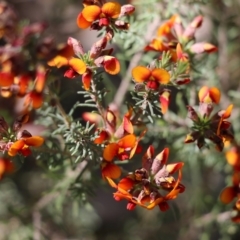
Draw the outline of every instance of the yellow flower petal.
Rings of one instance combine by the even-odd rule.
[[[71,66],[74,70],[74,71],[78,73],[78,74],[82,74],[86,72],[87,67],[86,65],[81,59],[77,58],[71,58],[68,63],[70,67]]]

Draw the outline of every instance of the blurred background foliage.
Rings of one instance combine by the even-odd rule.
[[[177,13],[183,16],[183,22],[189,22],[195,15],[204,14],[204,23],[197,35],[198,40],[206,40],[218,46],[219,51],[215,54],[199,58],[196,72],[192,73],[193,80],[191,84],[174,91],[170,107],[170,111],[165,118],[156,120],[154,124],[148,124],[148,133],[144,139],[144,151],[150,143],[156,148],[156,153],[161,151],[166,145],[170,147],[170,160],[174,162],[179,161],[184,161],[183,183],[186,187],[185,193],[180,195],[176,201],[172,202],[170,210],[164,213],[156,209],[149,211],[137,208],[133,211],[126,210],[126,201],[116,202],[112,197],[112,189],[102,180],[98,165],[90,172],[87,165],[95,162],[82,163],[72,170],[69,166],[67,157],[64,161],[54,153],[54,164],[43,155],[36,159],[32,156],[26,158],[20,169],[13,174],[2,179],[0,183],[0,240],[50,239],[55,240],[73,239],[86,240],[128,240],[133,239],[137,240],[188,239],[208,240],[212,239],[227,240],[235,240],[240,239],[240,226],[230,221],[231,206],[222,204],[219,200],[219,194],[226,185],[231,183],[232,168],[227,164],[224,154],[215,151],[214,147],[205,148],[200,151],[195,144],[183,145],[188,123],[186,105],[190,104],[194,106],[197,102],[196,92],[202,85],[217,86],[223,94],[219,109],[224,109],[231,101],[234,105],[234,111],[231,119],[236,140],[240,143],[240,106],[239,102],[240,56],[240,0],[156,0],[148,1],[136,0],[132,2],[138,6],[135,16],[130,19],[131,26],[128,32],[117,35],[113,43],[116,50],[116,55],[121,60],[122,72],[118,77],[104,79],[105,87],[112,90],[106,97],[105,106],[111,103],[129,65],[129,60],[135,57],[153,36],[144,36],[155,18],[159,18],[159,24],[166,19]],[[77,29],[76,18],[82,7],[82,2],[75,0],[8,0],[18,13],[20,18],[31,22],[40,21],[46,21],[49,26],[46,35],[54,36],[58,43],[65,42],[69,36],[79,39],[87,51],[97,38],[94,31]],[[76,93],[76,89],[82,90],[77,81],[62,78],[63,73],[58,70],[58,76],[61,81],[60,93],[62,106],[68,112],[76,101],[84,101],[83,97]],[[17,111],[17,106],[14,100],[0,98],[0,113],[10,120],[13,113]],[[142,53],[137,62],[147,65],[154,55]],[[48,126],[48,118],[37,119],[37,125],[28,125],[33,128]],[[141,159],[134,159],[128,167],[131,170],[141,165]],[[83,112],[91,110],[86,108],[79,108],[74,113],[74,118],[80,118]],[[131,102],[131,95],[126,95],[125,101]],[[127,89],[132,89],[134,85],[130,83]],[[43,107],[42,111],[42,115],[48,109]],[[126,107],[119,110],[124,113]],[[54,144],[50,147],[57,150]]]

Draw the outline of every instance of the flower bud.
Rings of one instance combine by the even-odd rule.
[[[198,121],[199,119],[198,115],[193,107],[189,106],[187,106],[188,112],[188,117],[193,121]]]
[[[130,4],[125,4],[127,5],[123,5],[121,8],[121,11],[119,17],[119,18],[124,16],[132,14],[135,10],[135,7],[134,6]]]
[[[95,43],[93,45],[91,48],[90,53],[90,57],[94,59],[100,55],[102,51],[106,46],[108,41],[108,39],[109,38],[105,37],[101,39]]]
[[[203,42],[198,42],[200,43],[196,43],[191,46],[190,49],[191,52],[196,54],[205,53],[205,52],[210,53],[215,52],[217,51],[217,47],[209,43]]]
[[[115,25],[118,29],[123,30],[128,30],[130,25],[129,24],[129,23],[119,20],[118,19],[115,23]]]
[[[199,108],[199,112],[202,117],[209,117],[213,109],[213,105],[212,103],[208,103],[202,102],[204,103],[200,103]]]

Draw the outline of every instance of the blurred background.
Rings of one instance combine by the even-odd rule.
[[[226,162],[224,153],[220,153],[212,149],[206,149],[199,151],[194,144],[181,147],[187,130],[177,125],[173,126],[174,133],[170,135],[166,130],[166,123],[159,120],[155,125],[149,126],[150,132],[144,141],[144,151],[149,144],[153,144],[158,154],[166,145],[171,149],[169,161],[185,161],[183,183],[186,187],[185,193],[181,194],[176,200],[171,202],[170,210],[166,212],[160,212],[157,208],[151,211],[145,210],[137,207],[134,211],[127,211],[125,201],[117,202],[112,197],[113,189],[102,180],[98,166],[90,173],[86,170],[82,176],[85,180],[80,183],[76,181],[76,173],[70,170],[66,172],[62,169],[47,169],[46,165],[42,164],[45,160],[27,157],[21,165],[20,169],[13,174],[3,177],[0,182],[0,240],[49,240],[145,240],[149,239],[154,240],[213,240],[240,240],[240,231],[239,224],[231,223],[231,205],[225,205],[220,202],[219,195],[224,186],[231,184],[232,169]],[[232,101],[237,109],[239,105],[240,53],[240,0],[234,0],[183,0],[163,1],[159,0],[166,8],[162,20],[179,11],[187,18],[190,13],[200,11],[204,16],[204,23],[198,34],[199,40],[203,39],[217,45],[219,50],[216,55],[207,56],[200,73],[196,74],[196,82],[198,86],[205,84],[214,85],[218,87],[225,93],[220,106],[225,107]],[[76,0],[8,0],[20,18],[31,22],[44,21],[48,23],[48,28],[45,34],[54,37],[57,43],[66,42],[69,36],[79,39],[87,51],[95,41],[97,36],[96,32],[89,30],[80,30],[76,24],[76,17],[82,9],[82,1]],[[177,103],[170,107],[178,117],[185,119],[187,113],[184,109],[187,91],[184,89],[175,93]],[[14,99],[7,99],[0,97],[0,115],[4,115],[10,121],[17,108]],[[233,115],[233,129],[238,142],[240,139],[240,111],[236,110]],[[61,101],[66,112],[74,102],[81,99],[77,94],[73,94],[70,99]],[[75,81],[62,79],[62,92],[66,87],[73,93],[77,85]],[[114,84],[107,82],[117,89],[122,77],[114,77]],[[42,129],[41,123],[33,125],[28,125],[38,132]],[[139,166],[136,161],[129,166],[129,171]],[[88,109],[82,109],[75,113],[77,118]],[[112,101],[114,92],[109,95],[106,105]],[[121,50],[119,46],[115,45],[116,50]],[[127,1],[118,1],[125,4]],[[126,67],[129,62],[125,61]]]

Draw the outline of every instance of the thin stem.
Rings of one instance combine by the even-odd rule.
[[[103,120],[103,123],[106,127],[106,124],[104,120],[105,116],[105,110],[102,105],[101,102],[98,97],[97,92],[96,86],[94,82],[92,80],[91,88],[92,86],[92,94],[90,95],[93,100],[96,104],[97,109]]]
[[[62,106],[57,95],[53,93],[50,89],[51,88],[47,88],[47,89],[49,93],[49,95],[50,95],[54,98],[56,106],[59,112],[63,118],[65,125],[69,128],[70,128],[71,122],[69,119],[69,117]]]

